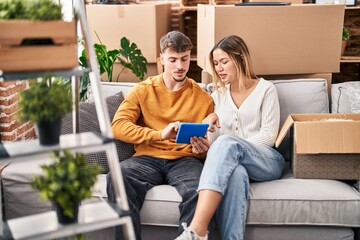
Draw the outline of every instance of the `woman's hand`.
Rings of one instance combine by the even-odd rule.
[[[210,146],[210,142],[205,138],[201,137],[192,137],[190,140],[190,142],[192,146],[192,152],[196,155],[201,156],[205,156]]]
[[[218,115],[216,113],[212,113],[208,115],[202,122],[202,123],[206,123],[210,125],[209,126],[208,131],[213,132],[215,132],[215,127],[220,128],[221,128],[219,121]]]

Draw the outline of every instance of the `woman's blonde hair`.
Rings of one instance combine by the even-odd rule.
[[[221,40],[214,46],[209,55],[210,62],[213,73],[213,83],[216,90],[219,87],[224,88],[225,84],[221,81],[220,81],[219,77],[216,72],[213,57],[213,53],[216,49],[220,49],[227,53],[232,61],[235,63],[237,71],[240,77],[242,76],[241,72],[247,78],[254,79],[258,78],[253,69],[253,66],[248,48],[244,40],[238,36],[234,35],[231,35],[226,37]],[[240,78],[240,85],[244,84],[244,79]]]

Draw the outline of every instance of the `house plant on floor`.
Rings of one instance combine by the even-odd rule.
[[[44,78],[30,80],[30,87],[27,89],[19,93],[18,109],[17,116],[20,121],[31,121],[36,124],[39,139],[41,145],[51,145],[58,144],[60,135],[61,119],[64,116],[72,110],[72,104],[71,87],[69,83],[66,83],[59,78],[53,78],[49,76],[42,77]]]
[[[69,150],[64,150],[62,151],[54,151],[53,156],[54,162],[48,165],[41,165],[44,174],[35,176],[34,177],[30,184],[33,188],[40,191],[40,197],[43,199],[50,200],[53,204],[56,211],[59,223],[64,224],[73,223],[77,222],[79,205],[83,199],[91,198],[92,188],[95,183],[100,170],[98,166],[93,164],[91,165],[87,163],[85,155],[80,153],[73,153]]]

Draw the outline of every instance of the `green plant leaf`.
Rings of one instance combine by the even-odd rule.
[[[52,122],[62,117],[66,114],[72,110],[72,104],[71,87],[68,81],[63,81],[61,78],[57,79],[50,76],[46,76],[36,80],[30,80],[30,88],[19,93],[18,109],[17,116],[19,120],[24,121],[33,121],[31,122],[47,121]]]
[[[124,67],[128,68],[138,77],[142,80],[144,79],[144,76],[147,72],[147,62],[146,58],[142,55],[141,51],[134,42],[130,44],[130,41],[125,37],[123,37],[120,41],[120,47],[121,45],[119,61]]]
[[[120,38],[120,49],[108,50],[105,44],[103,44],[99,36],[95,33],[99,39],[100,44],[96,43],[93,45],[96,57],[99,65],[100,75],[106,72],[109,83],[113,81],[113,75],[114,65],[117,60],[123,65],[124,69],[127,68],[131,70],[140,80],[144,80],[144,77],[147,72],[147,62],[146,58],[142,55],[141,51],[135,43],[131,43],[126,37]],[[87,74],[80,77],[80,100],[84,101],[87,97],[87,93],[90,82]],[[79,65],[84,68],[88,68],[88,63],[85,50],[83,50],[81,55],[79,58]],[[116,79],[117,81],[122,71],[121,70]]]
[[[97,176],[100,172],[100,168],[96,165],[87,163],[85,154],[73,153],[68,150],[62,151],[54,151],[52,157],[54,162],[50,164],[41,166],[44,175],[35,175],[30,183],[32,188],[40,191],[40,196],[44,199],[58,203],[64,210],[65,215],[72,216],[72,208],[74,203],[78,203],[87,198],[91,197],[91,190],[97,179]]]
[[[62,11],[62,5],[52,0],[33,0],[29,1],[17,0],[0,0],[0,19],[18,19],[41,20],[61,20],[63,16]]]
[[[351,36],[349,30],[348,29],[344,27],[343,30],[342,36],[342,40],[345,41],[349,40]]]

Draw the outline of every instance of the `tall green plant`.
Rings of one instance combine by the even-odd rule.
[[[144,80],[144,76],[147,71],[147,62],[146,58],[142,55],[141,51],[137,46],[135,43],[130,43],[129,38],[128,40],[125,36],[120,40],[120,44],[121,48],[119,49],[120,55],[118,58],[120,62],[123,66],[123,68],[121,72],[126,68],[130,69],[139,79]]]
[[[147,72],[147,61],[140,50],[135,43],[131,43],[130,40],[123,36],[120,41],[120,48],[118,49],[108,50],[106,45],[102,43],[101,39],[95,31],[95,33],[99,41],[99,45],[97,42],[93,45],[98,62],[99,66],[100,74],[106,73],[109,82],[113,82],[113,71],[114,65],[117,60],[120,62],[123,67],[120,71],[116,77],[115,81],[117,82],[121,74],[124,70],[126,68],[130,69],[140,80],[144,80],[144,77]],[[87,90],[90,83],[89,79],[87,74],[81,77],[80,86],[80,100],[86,100]],[[89,67],[88,66],[87,58],[85,48],[80,55],[79,60],[79,65],[85,68]]]

